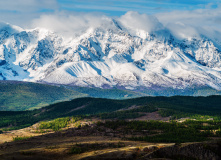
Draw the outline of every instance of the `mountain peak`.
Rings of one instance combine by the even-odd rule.
[[[7,31],[12,34],[15,33],[21,32],[25,30],[20,27],[14,25],[10,25],[9,23],[0,22],[0,31],[6,30]]]
[[[0,24],[0,28],[12,29],[6,34],[0,34],[0,79],[5,80],[42,81],[50,83],[69,84],[73,85],[103,87],[104,86],[135,89],[141,87],[152,88],[157,87],[180,88],[178,89],[199,86],[209,86],[216,89],[221,89],[221,74],[220,70],[221,64],[221,54],[219,44],[215,42],[211,39],[203,36],[195,38],[180,40],[174,37],[170,31],[159,26],[157,29],[150,32],[141,26],[134,30],[132,24],[124,25],[128,23],[112,19],[108,19],[98,27],[91,27],[79,35],[68,40],[56,33],[46,29],[38,28],[31,30],[23,30],[7,24]],[[142,17],[148,19],[158,25],[158,23],[153,17]],[[126,20],[130,18],[127,14]]]

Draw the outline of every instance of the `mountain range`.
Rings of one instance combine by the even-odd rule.
[[[176,38],[168,29],[161,27],[151,32],[147,32],[141,29],[133,29],[128,27],[113,19],[103,22],[99,27],[91,27],[78,35],[67,38],[58,33],[43,28],[25,29],[5,23],[0,23],[0,80],[9,80],[26,81],[88,87],[111,88],[138,90],[167,88],[179,90],[208,87],[217,90],[221,90],[221,42],[215,39],[211,39],[204,35],[182,39]]]

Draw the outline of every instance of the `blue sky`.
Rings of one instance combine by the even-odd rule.
[[[59,8],[59,10],[66,10],[78,12],[103,12],[111,16],[117,16],[125,14],[128,11],[136,11],[140,13],[153,14],[161,12],[167,12],[177,10],[190,10],[210,8],[216,8],[219,1],[220,0],[120,0],[122,1],[116,0],[64,0],[58,0]]]
[[[142,23],[149,20],[148,16],[151,15],[157,19],[164,27],[168,28],[173,32],[187,34],[196,34],[201,28],[201,32],[208,31],[209,34],[217,36],[217,31],[221,32],[221,0],[0,0],[0,22],[4,22],[20,26],[20,27],[27,28],[44,27],[58,32],[60,31],[67,32],[77,31],[78,29],[85,28],[102,23],[103,19],[102,16],[104,16],[122,20],[123,19],[130,19],[131,22],[137,21],[140,25],[148,28],[149,27],[146,22]]]
[[[25,29],[30,29],[38,27],[48,29],[62,35],[68,35],[66,36],[82,33],[90,28],[97,27],[109,19],[113,18],[126,27],[132,28],[132,30],[140,29],[149,32],[161,26],[171,31],[172,34],[181,39],[200,35],[204,34],[213,39],[217,39],[221,42],[221,0],[0,0],[0,22],[7,23],[19,26]]]
[[[45,14],[49,13],[65,11],[82,12],[100,12],[104,13],[109,16],[119,16],[124,14],[128,11],[136,11],[140,13],[155,14],[161,12],[168,12],[176,10],[192,10],[210,8],[216,8],[219,4],[220,0],[15,0],[0,0],[0,12],[1,14],[0,18],[8,15],[12,15],[16,17],[22,15],[24,19],[31,16],[35,17],[41,14]],[[25,16],[21,14],[27,14]]]

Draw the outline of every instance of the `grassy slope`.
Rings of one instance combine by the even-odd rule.
[[[142,97],[147,96],[147,94],[133,91],[129,90],[112,89],[108,89],[94,88],[83,87],[71,86],[64,86],[69,89],[70,89],[83,93],[87,94],[91,97],[97,98],[101,98],[116,99],[126,99],[131,98]]]
[[[61,101],[65,101],[81,97],[87,97],[87,96],[99,98],[122,99],[139,97],[146,96],[145,94],[136,92],[123,90],[113,89],[86,88],[82,87],[75,87],[61,86],[61,87],[43,84],[35,83],[24,82],[12,81],[0,81],[0,111],[20,111],[32,109],[37,109],[47,105]]]
[[[196,87],[183,89],[165,88],[162,87],[158,88],[149,89],[143,88],[138,88],[137,91],[138,92],[145,94],[148,96],[173,96],[177,95],[184,96],[204,96],[217,95],[221,95],[221,91],[219,91],[209,87]]]
[[[146,96],[158,96],[162,95],[165,96],[169,96],[178,94],[198,96],[199,95],[204,95],[204,96],[212,94],[221,94],[221,92],[208,88],[202,88],[194,90],[187,90],[180,93],[175,90],[171,89],[164,89],[157,91],[158,90],[145,89],[137,91],[124,90],[116,89],[109,89],[91,88],[67,86],[61,86],[61,87],[49,85],[34,83],[23,82],[11,81],[0,81],[0,111],[12,111],[10,110],[18,111],[39,108],[56,102],[69,100],[71,99],[88,96],[97,98],[120,99],[125,99],[141,97]]]
[[[217,95],[221,95],[221,91],[219,91],[209,87],[198,87],[186,89],[182,89],[164,88],[145,88],[141,87],[141,88],[138,87],[136,91],[127,90],[119,89],[110,89],[90,88],[86,87],[68,86],[64,86],[69,89],[70,89],[83,93],[87,94],[91,97],[99,98],[118,99],[124,99],[141,97],[148,96],[173,96],[177,95],[184,96],[204,96]]]
[[[206,96],[217,95],[221,95],[221,91],[208,87],[199,87],[183,89],[163,88],[156,89],[148,88],[138,88],[137,90],[117,89],[115,88],[111,89],[91,88],[87,87],[69,86],[64,86],[65,88],[80,92],[81,93],[87,94],[91,97],[98,98],[119,99],[128,99],[141,97],[150,96]]]
[[[20,82],[10,81],[0,81],[0,111],[11,110],[16,110],[18,111],[30,109],[37,108],[48,105],[55,102],[68,100],[81,97],[88,96],[85,94],[83,94],[76,91],[70,90],[60,87],[47,85],[43,84],[33,83]]]

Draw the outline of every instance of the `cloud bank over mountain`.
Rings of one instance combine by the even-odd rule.
[[[202,9],[190,11],[175,11],[171,12],[161,13],[155,15],[161,23],[177,36],[177,37],[181,38],[185,38],[194,36],[198,36],[200,34],[205,34],[211,38],[220,39],[221,33],[220,35],[221,29],[221,6],[217,7],[219,8],[213,9]]]
[[[48,29],[60,34],[64,36],[69,36],[67,37],[80,35],[84,32],[91,27],[94,28],[98,27],[99,26],[103,23],[109,19],[107,16],[91,13],[73,14],[62,12],[63,13],[51,14],[47,15],[43,15],[39,18],[32,21],[31,28],[36,28],[36,27]]]
[[[220,23],[221,16],[219,8],[208,8],[199,10],[185,11],[177,11],[161,13],[150,15],[133,11],[129,11],[122,15],[114,16],[110,16],[100,13],[84,13],[68,11],[62,11],[50,12],[50,8],[44,7],[47,11],[36,17],[31,19],[26,27],[21,28],[8,24],[0,23],[0,80],[15,80],[77,85],[78,86],[93,86],[106,88],[117,87],[123,87],[129,89],[136,89],[142,86],[151,88],[164,87],[180,89],[189,88],[196,86],[207,86],[221,90],[221,21]],[[35,11],[41,10],[43,6],[36,6]],[[26,13],[17,9],[16,12]],[[36,1],[32,0],[32,6]],[[51,1],[52,4],[57,1]],[[56,7],[56,3],[52,8]]]
[[[188,1],[184,2],[175,2],[167,0],[163,1],[155,1],[151,0],[145,1],[131,1],[125,0],[118,3],[114,0],[107,2],[101,0],[91,1],[84,0],[80,1],[41,0],[18,0],[16,1],[10,0],[0,2],[0,21],[1,21],[25,28],[32,28],[41,27],[52,30],[67,36],[74,36],[79,35],[91,27],[96,27],[104,24],[112,18],[116,19],[122,26],[133,34],[135,29],[143,30],[150,33],[150,32],[165,28],[171,31],[176,38],[180,39],[194,37],[198,37],[202,34],[216,40],[216,39],[220,40],[221,34],[221,6],[217,0],[212,0],[210,1],[206,0],[202,2],[195,0],[191,1],[191,5]],[[117,15],[106,13],[105,5],[109,11],[113,10],[113,12],[120,11],[120,7],[122,9],[123,13]],[[92,6],[96,4],[98,6],[104,6],[97,10],[93,10]],[[152,10],[156,10],[156,12],[150,11]],[[140,10],[136,9],[140,7]],[[168,8],[169,5],[171,9]]]
[[[204,9],[189,11],[175,11],[171,12],[159,13],[154,15],[140,14],[138,12],[130,11],[123,15],[118,17],[113,17],[102,14],[96,13],[84,13],[62,12],[58,12],[51,14],[47,14],[43,15],[39,18],[33,20],[29,28],[41,27],[52,30],[55,32],[60,33],[66,36],[73,36],[80,35],[88,29],[91,28],[95,28],[101,25],[104,25],[113,18],[118,21],[118,22],[123,28],[128,30],[133,36],[137,29],[150,33],[157,30],[164,29],[168,29],[176,38],[181,40],[190,38],[195,37],[199,37],[200,35],[204,35],[212,39],[220,41],[221,33],[221,7],[214,9]]]

